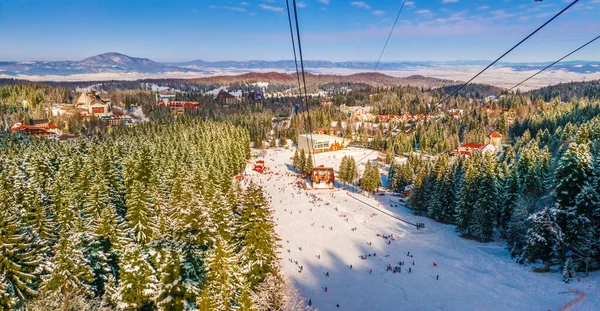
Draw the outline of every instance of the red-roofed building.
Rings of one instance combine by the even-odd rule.
[[[83,92],[80,96],[77,101],[77,109],[81,110],[82,114],[86,115],[99,116],[103,116],[110,115],[110,100],[105,99],[101,98],[97,92]]]
[[[222,101],[223,103],[230,104],[237,103],[235,102],[240,101],[235,96],[224,90],[220,90],[216,97],[216,99]]]
[[[25,125],[21,122],[15,123],[11,128],[12,133],[17,131],[25,133],[29,137],[44,137],[49,138],[54,137],[58,135],[58,130],[57,132],[58,127],[53,123],[49,123],[47,119],[41,119],[43,120],[33,120],[30,122],[34,125]],[[36,121],[40,121],[37,123],[42,125],[35,125]]]
[[[452,154],[455,155],[469,156],[472,152],[479,151],[490,154],[492,154],[496,153],[497,149],[494,145],[490,144],[463,143],[457,150],[452,151]]]
[[[492,131],[488,136],[489,142],[491,144],[498,148],[499,147],[501,146],[503,138],[503,135],[496,131]]]
[[[159,100],[157,104],[158,106],[163,107],[168,107],[170,110],[172,114],[176,114],[180,115],[184,113],[186,109],[196,109],[200,106],[197,102],[189,101],[171,101]]]

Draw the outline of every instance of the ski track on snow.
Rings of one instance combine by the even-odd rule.
[[[531,272],[531,268],[516,264],[500,242],[481,243],[460,238],[451,225],[442,224],[425,217],[417,216],[404,206],[391,207],[390,195],[359,198],[403,219],[425,223],[426,228],[421,230],[379,212],[349,197],[344,190],[300,190],[292,186],[298,178],[288,175],[293,150],[266,150],[265,166],[271,170],[271,174],[259,174],[248,169],[246,179],[261,184],[272,199],[272,205],[277,225],[276,229],[281,238],[281,264],[283,273],[289,278],[307,300],[311,299],[314,308],[321,310],[519,310],[557,310],[573,299],[567,289],[575,288],[588,293],[592,287],[596,295],[590,294],[573,308],[580,310],[599,310],[600,275],[596,274],[586,280],[564,284],[557,273],[538,274]],[[343,155],[352,155],[358,160],[371,151],[357,148],[350,148],[339,152],[316,154],[316,166],[323,164],[337,171]],[[387,264],[398,265],[398,261],[405,261],[401,274],[386,271]],[[394,241],[376,237],[377,233],[396,237]],[[378,254],[363,260],[358,256],[370,253]],[[360,171],[369,159],[357,163]],[[397,198],[393,198],[393,204],[397,206]],[[415,257],[407,257],[408,250]],[[406,273],[409,267],[413,273]],[[330,277],[324,276],[329,271]]]

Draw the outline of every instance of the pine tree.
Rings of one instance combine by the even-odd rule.
[[[152,260],[157,268],[158,286],[156,301],[156,303],[158,310],[183,310],[188,303],[186,300],[186,289],[184,285],[184,277],[182,269],[183,258],[176,248],[167,247],[163,249],[158,250]]]
[[[572,143],[560,160],[557,168],[555,172],[556,187],[555,188],[555,199],[559,206],[564,209],[574,205],[575,198],[581,190],[588,179],[592,172],[592,157],[588,145],[584,144],[579,145]]]
[[[303,148],[302,148],[299,156],[299,160],[298,163],[297,172],[302,173],[305,171],[306,159],[306,155]]]
[[[549,208],[545,208],[545,209],[531,216],[532,227],[528,230],[526,238],[526,243],[522,257],[529,262],[534,263],[541,259],[547,269],[550,265],[552,259],[558,256],[557,252],[563,242],[562,237],[563,236],[562,231],[556,223],[555,213]]]
[[[306,159],[306,160],[303,172],[309,176],[310,179],[312,175],[313,163],[312,157],[311,153],[309,153]]]
[[[344,156],[341,161],[340,166],[338,170],[338,174],[337,179],[341,182],[345,183],[348,182],[349,164],[349,160],[348,156]]]
[[[46,276],[42,277],[41,291],[45,294],[59,293],[63,295],[68,295],[72,294],[79,295],[91,295],[91,290],[90,285],[93,281],[93,274],[91,270],[90,264],[84,255],[80,247],[80,237],[70,232],[62,232],[58,244],[55,248],[56,255],[51,258],[48,264],[51,274]]]
[[[475,169],[469,161],[467,164],[465,176],[459,196],[459,199],[457,207],[457,215],[456,222],[457,224],[456,231],[462,234],[472,234],[472,229],[471,225],[474,218],[474,203],[477,199],[476,177],[477,178]]]
[[[348,156],[348,163],[347,174],[346,179],[348,183],[353,183],[357,180],[358,176],[358,170],[354,157]]]
[[[18,216],[18,211],[14,209],[15,203],[15,199],[13,195],[6,170],[1,170],[0,175],[0,221],[0,274],[2,277],[0,284],[0,295],[3,305],[0,305],[0,309],[11,310],[17,301],[22,302],[29,297],[35,295],[34,284],[36,282],[39,271],[36,270],[39,264],[35,250],[30,248],[31,243],[31,239],[27,233],[21,229],[21,221]]]
[[[241,246],[240,251],[240,259],[251,289],[263,281],[267,274],[271,272],[272,266],[277,264],[276,244],[279,239],[275,231],[275,224],[273,218],[272,212],[269,208],[265,197],[262,188],[254,184],[250,184],[245,193],[244,200],[244,206],[239,221],[241,223],[238,237]]]
[[[472,234],[477,237],[482,241],[488,241],[491,237],[496,224],[497,206],[497,199],[499,195],[493,157],[486,155],[483,159],[483,170],[476,179],[476,189],[477,197],[475,201],[474,214],[473,221],[471,225],[472,229]]]
[[[143,245],[151,240],[154,229],[155,219],[150,200],[147,190],[142,187],[144,187],[143,183],[136,180],[132,185],[132,189],[127,198],[127,213],[126,218],[132,231],[135,241]]]
[[[154,306],[154,300],[158,294],[158,287],[159,282],[156,276],[156,271],[150,264],[147,257],[137,245],[128,245],[119,261],[120,265],[118,284],[111,298],[115,303],[118,310],[131,310]]]
[[[217,237],[214,247],[207,256],[205,268],[206,280],[202,289],[203,293],[198,299],[197,304],[200,306],[209,306],[207,310],[224,311],[232,309],[239,294],[243,280],[243,277],[237,263],[237,259],[233,252],[233,248],[224,240],[220,237]]]
[[[300,157],[299,159],[298,149],[296,149],[294,153],[293,159],[293,163],[292,165],[294,169],[298,171],[300,165],[299,162]]]

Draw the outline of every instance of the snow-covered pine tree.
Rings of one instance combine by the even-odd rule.
[[[303,173],[305,170],[306,159],[306,155],[304,149],[301,149],[298,162],[297,172],[299,173]]]
[[[17,303],[22,303],[29,297],[35,295],[34,284],[37,280],[39,271],[37,270],[40,263],[37,259],[37,255],[36,250],[31,247],[32,242],[29,234],[22,229],[21,222],[18,216],[18,210],[13,208],[17,205],[11,188],[11,184],[6,167],[0,170],[0,261],[0,273],[2,280],[0,287],[0,297],[3,297],[1,301],[0,309],[9,310],[13,309]]]
[[[499,194],[495,161],[490,155],[484,155],[480,163],[484,166],[476,179],[476,199],[474,202],[474,213],[470,227],[473,236],[477,237],[481,241],[488,241],[492,236],[496,223],[498,208],[498,200]]]
[[[81,247],[80,236],[74,232],[62,231],[60,237],[59,241],[55,249],[55,254],[46,265],[48,266],[51,273],[42,277],[42,281],[40,290],[44,294],[48,294],[59,293],[63,295],[68,295],[72,294],[88,296],[92,294],[91,285],[94,279],[90,263],[85,257]]]
[[[156,250],[151,250],[150,254],[154,253],[151,259],[157,269],[158,287],[156,301],[157,309],[162,311],[177,310],[182,310],[189,305],[189,301],[187,301],[186,288],[184,285],[184,279],[185,275],[182,272],[182,263],[184,259],[181,254],[176,248],[170,247],[166,247]]]
[[[307,156],[305,164],[303,170],[303,172],[309,176],[310,179],[311,177],[313,166],[312,154],[309,152]]]
[[[143,183],[134,179],[132,184],[132,188],[129,192],[126,200],[127,206],[127,212],[126,217],[129,227],[132,231],[133,239],[139,244],[144,245],[152,240],[156,218],[148,192]]]
[[[474,203],[477,199],[478,192],[476,193],[477,189],[476,185],[477,173],[476,168],[473,167],[472,161],[467,161],[466,164],[464,181],[460,190],[459,199],[457,206],[456,231],[462,234],[472,234],[472,229],[471,225],[474,218]]]
[[[299,158],[298,149],[295,149],[292,166],[296,171],[298,171],[299,165]]]
[[[552,260],[559,256],[558,251],[563,243],[563,234],[561,228],[557,225],[555,213],[551,208],[546,208],[541,211],[530,216],[532,226],[528,231],[526,237],[526,242],[522,256],[522,258],[529,262],[534,263],[541,259],[547,270],[552,262]]]
[[[141,248],[134,244],[130,244],[124,247],[124,251],[119,261],[119,279],[115,290],[108,290],[113,292],[111,299],[119,310],[134,310],[144,308],[153,308],[155,304],[155,300],[158,294],[159,281],[156,276],[156,272],[148,260],[148,256],[142,252]]]
[[[243,280],[243,275],[240,268],[237,263],[238,260],[234,253],[233,248],[229,243],[222,238],[217,236],[213,249],[210,250],[206,259],[205,269],[206,279],[203,285],[202,291],[202,295],[198,297],[197,302],[198,306],[210,307],[206,310],[225,311],[231,310],[236,304],[236,300],[239,296]]]
[[[588,145],[571,143],[566,151],[559,161],[558,166],[555,172],[555,176],[556,186],[554,192],[555,199],[561,209],[565,209],[574,205],[576,196],[581,190],[592,173],[592,156]]]
[[[338,181],[343,182],[341,183],[346,183],[348,179],[349,161],[349,160],[348,156],[343,156],[338,171],[337,177]]]
[[[272,267],[277,264],[278,260],[276,250],[279,239],[275,231],[275,225],[272,212],[269,208],[268,204],[261,187],[252,183],[247,188],[244,195],[244,206],[239,220],[240,224],[240,229],[238,233],[238,239],[240,242],[240,248],[239,255],[244,272],[249,283],[251,289],[255,289],[256,285],[264,281],[266,275],[272,271]]]
[[[346,178],[348,183],[354,183],[358,178],[358,169],[354,157],[349,156],[348,167],[347,178]]]

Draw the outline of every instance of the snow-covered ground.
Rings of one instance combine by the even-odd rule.
[[[510,257],[503,244],[498,242],[484,244],[461,238],[454,232],[454,226],[440,224],[424,217],[418,217],[398,202],[398,198],[387,195],[370,198],[338,189],[334,191],[300,190],[292,186],[297,179],[291,172],[289,166],[293,150],[268,150],[263,159],[272,173],[262,175],[248,170],[248,178],[262,184],[271,197],[277,223],[277,230],[282,240],[281,261],[282,270],[314,308],[322,310],[557,310],[578,296],[568,291],[569,287],[585,292],[585,298],[569,310],[600,310],[600,277],[598,273],[570,284],[563,283],[557,273],[533,273],[530,267],[516,264]],[[358,160],[371,152],[362,149],[351,148],[340,152],[316,154],[316,165],[338,168],[343,155],[350,154]],[[426,228],[418,230],[413,226],[388,216],[356,200],[352,196],[410,222],[423,222]],[[402,261],[401,273],[386,272],[387,265],[398,266]],[[365,161],[376,158],[378,154],[374,153],[359,164],[359,169],[363,169]],[[361,259],[360,255],[367,255],[367,259]],[[393,235],[394,239],[381,237]]]

